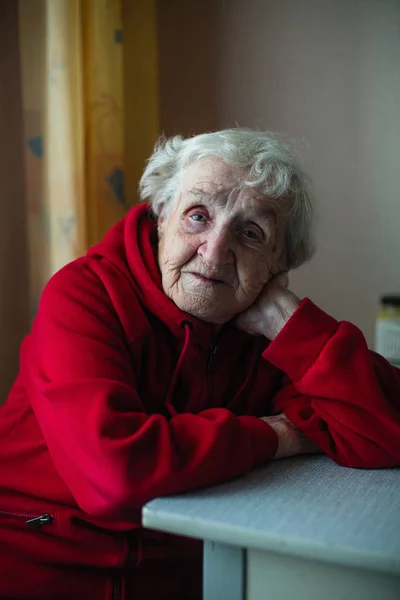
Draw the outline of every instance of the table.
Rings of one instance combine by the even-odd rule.
[[[224,484],[176,496],[154,499],[143,508],[143,525],[149,528],[204,540],[204,600],[400,600],[400,469],[368,470],[348,469],[337,465],[325,456],[299,456],[275,461],[240,478]]]

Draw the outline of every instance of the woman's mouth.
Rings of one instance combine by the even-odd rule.
[[[201,281],[205,283],[214,285],[218,284],[222,284],[224,283],[222,280],[211,277],[197,273],[193,272],[189,273],[199,281]]]

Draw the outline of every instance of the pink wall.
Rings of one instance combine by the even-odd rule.
[[[0,396],[0,405],[4,401],[17,372],[20,343],[28,328],[28,274],[25,217],[24,184],[24,171],[22,141],[21,96],[19,73],[18,34],[18,23],[17,19],[18,3],[13,0],[3,0],[0,4],[0,178],[1,185],[0,192],[1,215],[0,220]]]
[[[207,2],[181,0],[159,1],[161,123],[165,132],[190,132],[239,125],[280,131],[310,143],[299,147],[306,168],[313,176],[319,203],[318,251],[314,261],[292,274],[292,286],[302,296],[309,296],[335,317],[352,321],[362,329],[372,346],[374,337],[374,324],[379,294],[400,290],[400,202],[398,181],[400,149],[400,2],[396,0],[218,0]]]

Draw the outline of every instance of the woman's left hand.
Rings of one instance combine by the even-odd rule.
[[[322,451],[316,444],[306,437],[304,433],[293,424],[284,413],[280,413],[280,414],[267,417],[262,417],[261,419],[274,429],[278,437],[278,447],[274,459],[289,457],[297,454],[321,453]]]
[[[255,302],[245,311],[237,315],[235,322],[236,327],[252,335],[263,335],[270,340],[274,339],[297,309],[301,302],[297,296],[287,289],[288,283],[288,277],[287,273],[282,273],[271,278],[262,291]]]

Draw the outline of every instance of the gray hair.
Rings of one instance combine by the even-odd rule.
[[[309,190],[310,178],[303,170],[291,145],[276,134],[242,128],[234,128],[187,138],[176,136],[169,139],[162,137],[158,141],[141,178],[139,187],[141,199],[150,201],[155,216],[159,216],[162,209],[170,211],[177,196],[182,173],[190,165],[203,158],[213,156],[221,158],[225,163],[235,167],[248,168],[248,176],[242,185],[257,188],[268,198],[278,200],[291,200],[291,210],[285,214],[285,241],[280,261],[286,270],[296,268],[311,258],[314,252],[314,206]],[[286,207],[288,202],[281,202]]]

